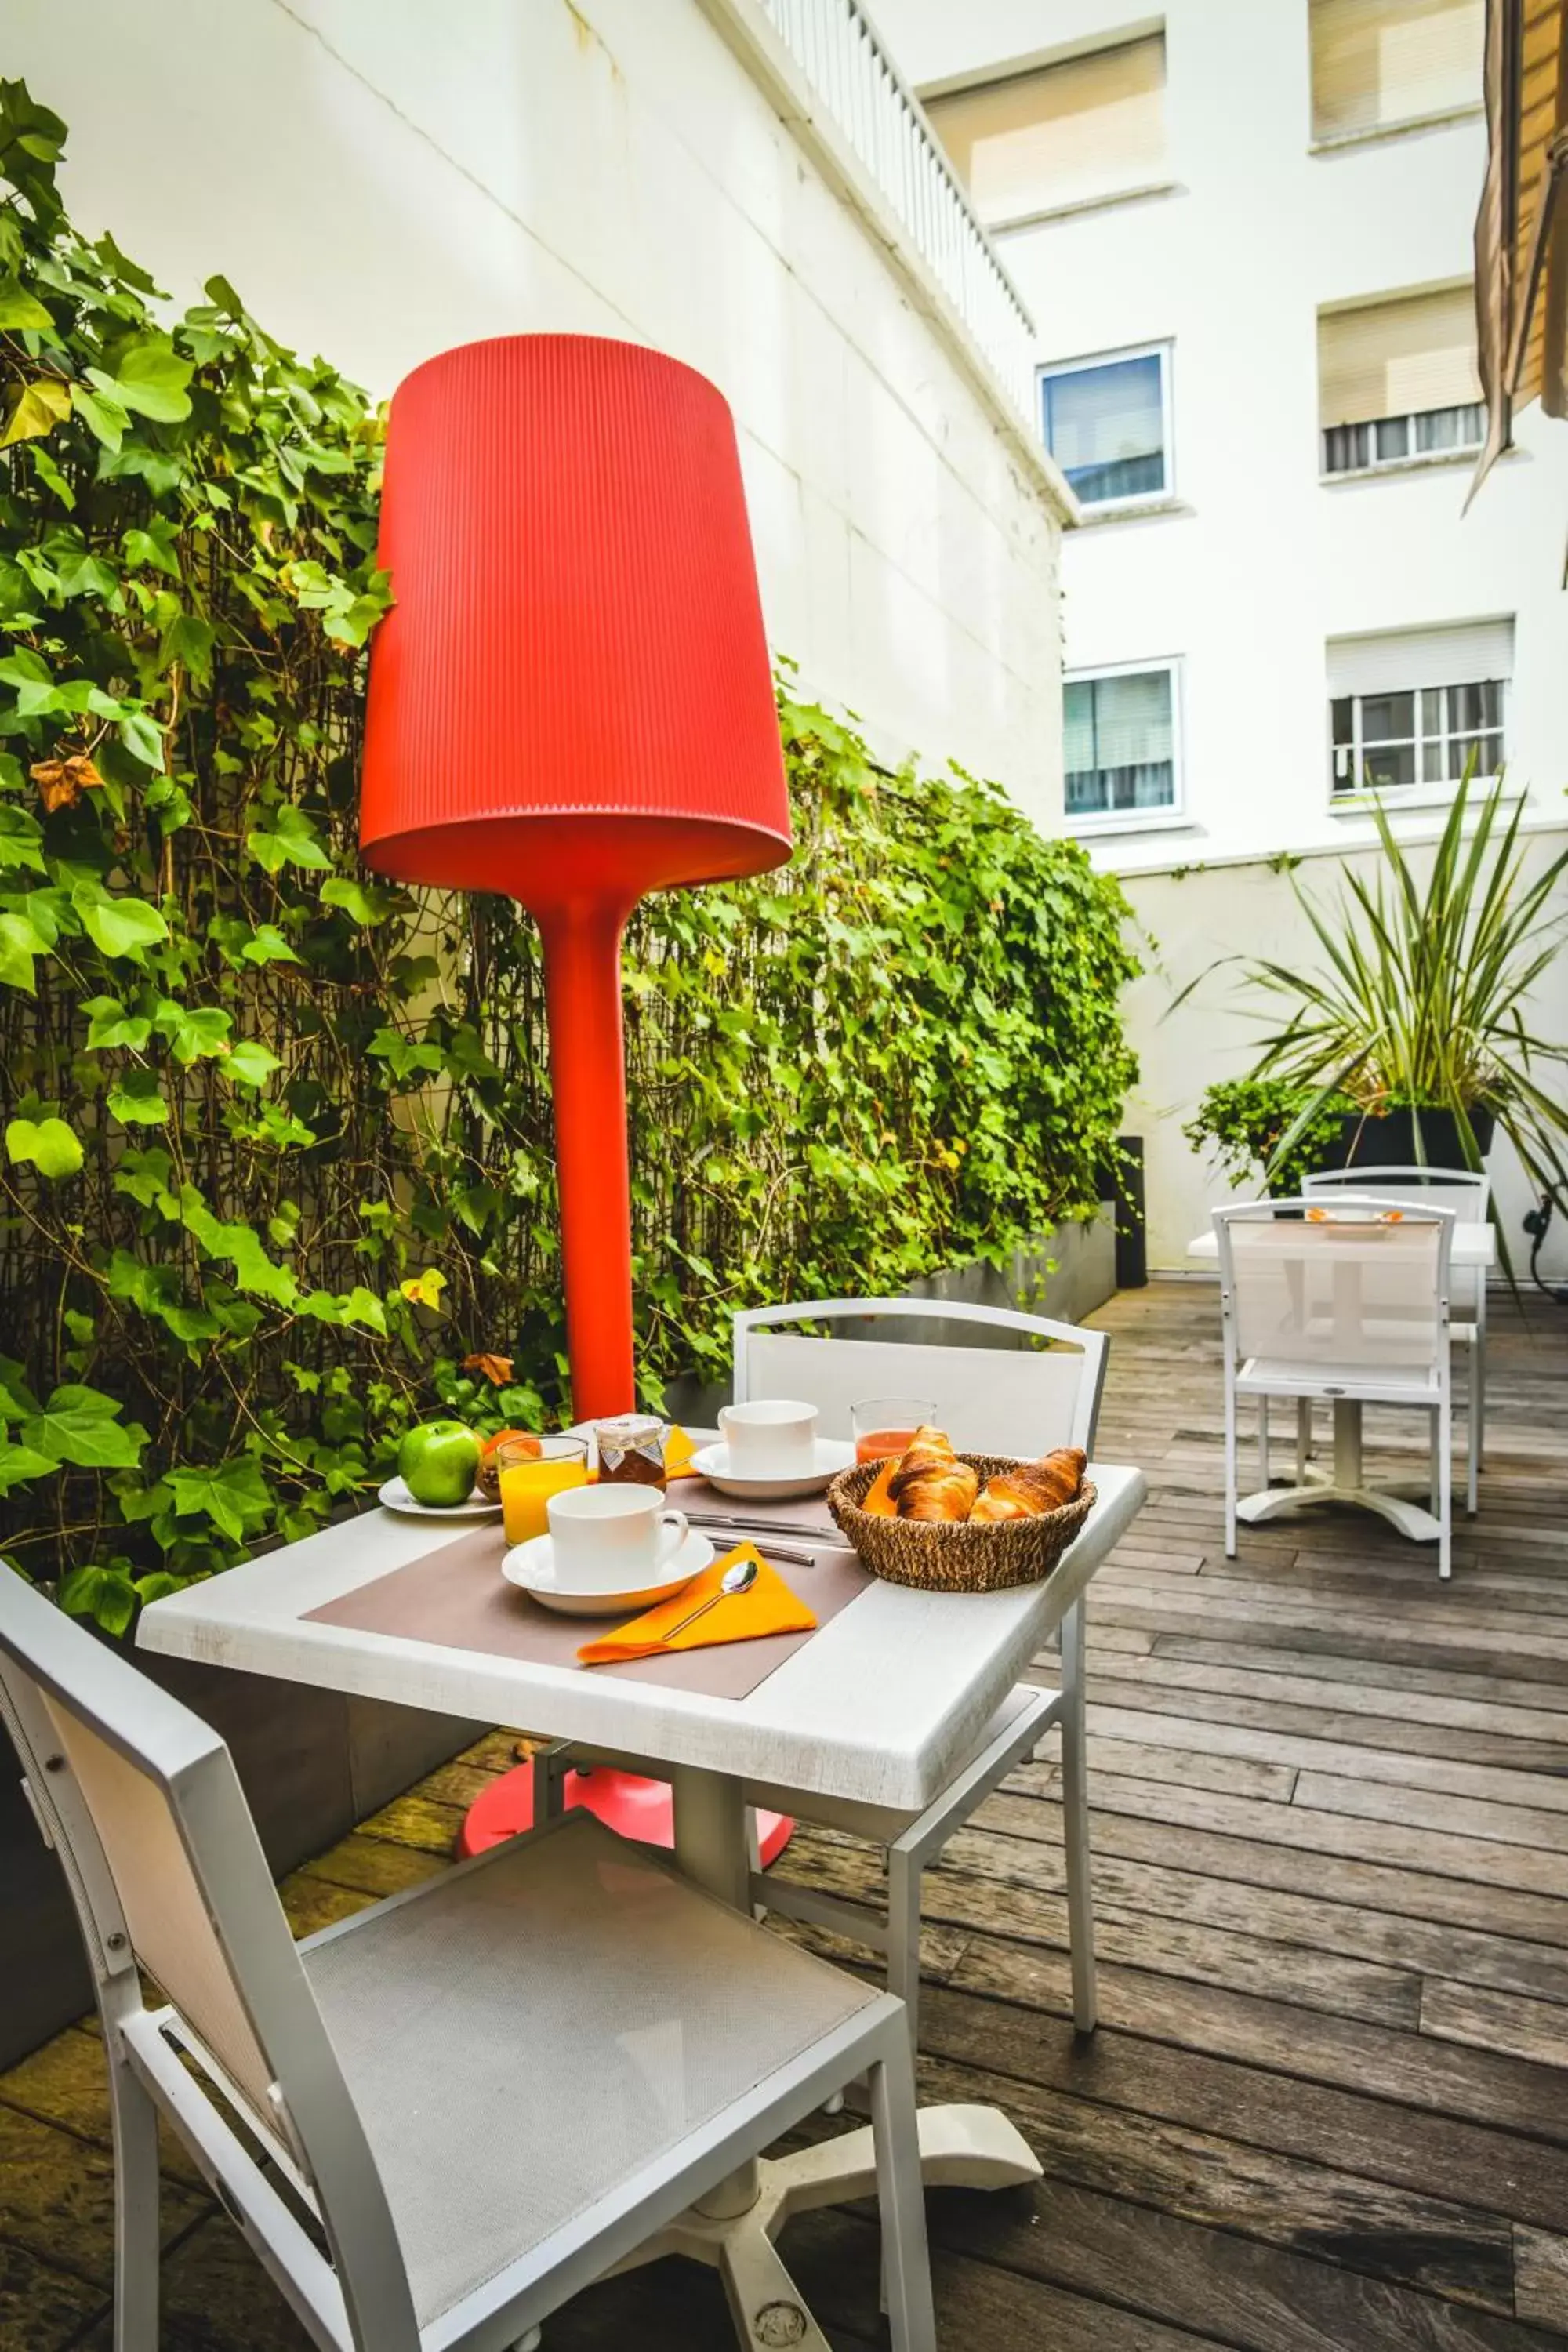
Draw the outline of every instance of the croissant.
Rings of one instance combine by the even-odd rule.
[[[1061,1448],[1038,1460],[1018,1465],[1013,1471],[998,1474],[988,1481],[975,1504],[971,1517],[981,1522],[994,1522],[1042,1514],[1060,1507],[1077,1498],[1088,1458],[1080,1448]]]
[[[918,1521],[962,1521],[969,1518],[979,1487],[979,1476],[973,1467],[952,1455],[913,1469],[905,1475],[896,1500],[899,1517]]]
[[[888,1490],[892,1499],[898,1501],[907,1478],[933,1469],[951,1465],[955,1460],[954,1451],[947,1433],[932,1425],[925,1424],[918,1428],[909,1444],[900,1458],[890,1478]]]

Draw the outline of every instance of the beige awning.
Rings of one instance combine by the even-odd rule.
[[[1549,415],[1568,417],[1568,0],[1488,0],[1485,80],[1489,151],[1487,174],[1476,225],[1476,296],[1479,369],[1489,412],[1488,436],[1471,496],[1498,455],[1510,445],[1513,412],[1538,397]]]

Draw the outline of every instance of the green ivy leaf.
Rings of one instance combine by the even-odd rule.
[[[0,331],[28,331],[54,336],[55,327],[51,313],[19,281],[13,271],[0,272]]]
[[[22,1423],[21,1442],[57,1464],[67,1463],[88,1469],[134,1467],[146,1443],[146,1433],[137,1424],[121,1423],[120,1402],[100,1391],[79,1384],[68,1384],[55,1389],[41,1412]]]
[[[118,355],[113,391],[124,407],[154,422],[180,422],[191,414],[191,404],[185,389],[195,372],[194,363],[177,352],[166,336],[144,336]]]
[[[146,949],[167,940],[169,934],[166,919],[154,906],[132,897],[110,897],[100,885],[79,884],[72,892],[72,904],[92,942],[108,959],[124,958],[139,964],[144,961]]]
[[[13,1118],[6,1125],[5,1139],[7,1159],[14,1164],[33,1164],[40,1175],[53,1182],[76,1174],[83,1165],[83,1147],[68,1125],[58,1117],[48,1117],[36,1122],[26,1118]]]
[[[169,1041],[172,1052],[180,1063],[188,1066],[202,1058],[228,1056],[233,1018],[220,1007],[190,1008],[165,997],[158,1002],[153,1024]]]
[[[128,1070],[110,1087],[107,1097],[107,1108],[116,1118],[128,1125],[157,1125],[168,1122],[170,1111],[155,1074],[150,1071]]]
[[[35,959],[47,949],[31,921],[20,914],[9,911],[0,914],[0,984],[15,987],[28,994],[36,994]]]
[[[175,1517],[206,1516],[232,1542],[242,1542],[248,1529],[270,1517],[272,1495],[254,1457],[245,1454],[216,1467],[172,1468],[166,1475]]]
[[[163,733],[151,715],[145,711],[131,710],[121,717],[118,730],[120,740],[129,752],[144,765],[161,774],[165,767],[165,749]]]
[[[130,420],[128,413],[113,394],[110,380],[100,376],[99,371],[89,371],[101,387],[96,392],[89,391],[81,383],[73,383],[69,388],[69,403],[107,450],[115,455],[120,451]]]
[[[152,1033],[152,1023],[148,1019],[129,1013],[119,999],[105,994],[84,1000],[81,1008],[89,1016],[88,1047],[92,1050],[110,1050],[121,1046],[139,1053],[145,1048]]]
[[[288,864],[319,869],[330,869],[333,861],[320,841],[308,817],[294,803],[283,803],[270,813],[269,824],[247,834],[246,845],[251,856],[270,874],[277,875]]]
[[[128,1631],[136,1612],[138,1599],[137,1587],[124,1568],[87,1565],[67,1570],[59,1584],[60,1605],[68,1614],[93,1619],[110,1637],[119,1638]]]
[[[366,1287],[357,1286],[346,1295],[337,1295],[322,1290],[314,1290],[298,1301],[298,1312],[324,1323],[344,1326],[358,1325],[384,1338],[388,1335],[384,1302]]]
[[[346,877],[334,877],[322,885],[321,895],[322,904],[342,909],[358,924],[372,927],[388,919],[397,909],[400,896],[396,891],[365,885]]]
[[[7,1494],[13,1486],[54,1474],[58,1468],[58,1461],[25,1444],[0,1444],[0,1497]]]
[[[242,1039],[234,1044],[224,1062],[224,1070],[226,1076],[241,1084],[259,1087],[272,1071],[281,1066],[281,1058],[255,1039]]]
[[[26,810],[0,806],[0,871],[25,869],[41,872],[47,871],[42,844],[42,831],[37,820]]]
[[[121,543],[126,565],[132,569],[145,568],[154,569],[176,580],[182,576],[175,550],[176,533],[174,526],[165,519],[154,517],[145,529],[136,525],[122,532]]]
[[[239,947],[238,954],[243,961],[258,966],[274,961],[300,962],[300,959],[276,926],[268,923],[258,924],[251,937]]]

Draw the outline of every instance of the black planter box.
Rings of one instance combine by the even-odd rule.
[[[489,1728],[453,1718],[148,1654],[138,1654],[136,1664],[218,1731],[232,1750],[269,1864],[278,1876],[331,1845],[361,1821]],[[0,1730],[0,2069],[9,2066],[92,2006],[91,1980],[61,1867],[44,1843],[21,1790],[18,1763],[9,1739]]]
[[[1422,1164],[1434,1169],[1462,1170],[1466,1163],[1458,1121],[1447,1109],[1401,1108],[1378,1116],[1352,1113],[1341,1119],[1338,1138],[1321,1148],[1323,1170],[1365,1169],[1374,1189],[1377,1169],[1414,1168]],[[1495,1118],[1487,1110],[1473,1111],[1469,1123],[1483,1158],[1489,1150],[1495,1134]],[[1291,1192],[1295,1188],[1275,1181],[1268,1189],[1277,1195]],[[1415,1150],[1417,1119],[1424,1152]]]

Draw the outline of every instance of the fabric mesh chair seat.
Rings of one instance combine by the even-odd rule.
[[[878,1998],[876,1990],[752,1925],[579,1812],[548,1839],[500,1848],[481,1865],[302,1945],[306,1971],[382,2175],[422,2326],[579,2214]]]

